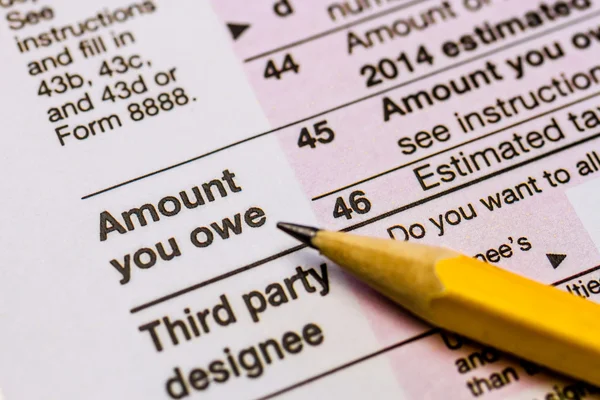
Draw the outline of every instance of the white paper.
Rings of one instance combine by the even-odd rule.
[[[600,180],[600,123],[597,97],[600,93],[599,26],[600,5],[591,0],[539,3],[491,0],[469,1],[355,1],[335,2],[286,0],[235,1],[179,1],[30,2],[0,1],[0,103],[3,140],[1,168],[0,367],[0,399],[223,399],[320,398],[435,399],[592,399],[597,391],[588,384],[572,382],[502,354],[433,329],[401,310],[318,255],[275,229],[276,221],[290,221],[367,235],[445,245],[597,302],[600,283],[596,206]]]

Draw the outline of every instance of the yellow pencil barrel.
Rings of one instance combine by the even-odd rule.
[[[438,326],[592,384],[600,387],[600,305],[447,249],[412,243],[357,236],[338,232],[318,231],[311,240],[311,244],[318,248],[323,254],[377,290],[415,314]]]
[[[444,288],[440,295],[431,298],[429,316],[430,322],[447,329],[546,366],[562,373],[600,386],[600,305],[465,256],[460,256],[438,261],[434,269]]]

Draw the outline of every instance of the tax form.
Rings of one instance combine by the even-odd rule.
[[[342,272],[337,266],[277,231],[275,223],[284,220],[390,239],[444,245],[592,301],[600,300],[600,57],[600,1],[590,0],[524,2],[515,0],[213,0],[106,0],[102,2],[0,0],[0,122],[3,138],[1,158],[0,399],[516,399],[600,399],[598,389],[426,325]]]

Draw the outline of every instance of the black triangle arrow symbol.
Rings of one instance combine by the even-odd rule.
[[[247,30],[250,26],[249,24],[245,24],[227,23],[227,26],[234,40],[237,40],[243,33],[243,32]]]
[[[563,261],[567,256],[563,254],[546,254],[547,257],[553,268],[556,269]]]

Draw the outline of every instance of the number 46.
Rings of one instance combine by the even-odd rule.
[[[343,197],[339,196],[336,200],[333,212],[333,217],[336,218],[344,217],[347,219],[352,219],[352,213],[356,212],[359,214],[364,214],[368,213],[371,209],[371,203],[363,191],[358,190],[351,193],[348,200],[349,208]]]

